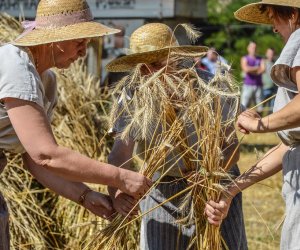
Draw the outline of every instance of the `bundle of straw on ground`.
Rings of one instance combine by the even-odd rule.
[[[134,72],[120,81],[115,91],[119,94],[112,111],[111,118],[111,127],[121,117],[125,118],[127,123],[119,137],[125,141],[130,137],[145,144],[145,152],[138,155],[144,160],[140,172],[151,179],[156,171],[163,173],[158,181],[151,188],[155,188],[162,178],[182,160],[189,174],[183,177],[187,179],[188,187],[184,190],[176,194],[161,205],[181,196],[182,204],[181,210],[190,211],[186,218],[183,218],[177,222],[184,225],[196,224],[196,232],[190,243],[189,249],[222,249],[222,240],[219,229],[209,225],[203,214],[205,203],[211,199],[216,199],[224,188],[221,183],[221,179],[231,179],[227,172],[229,166],[224,158],[229,148],[235,147],[236,141],[233,124],[239,109],[239,94],[231,77],[228,73],[224,74],[219,73],[207,83],[199,77],[192,63],[186,61],[183,51],[181,57],[172,58],[172,63],[151,74],[146,76],[141,73],[142,64],[137,67]],[[87,249],[105,249],[109,250],[128,249],[124,243],[131,224],[158,207],[155,207],[149,211],[133,219],[127,217],[118,216],[108,227],[101,231]],[[191,135],[186,134],[189,128],[194,128],[197,140],[191,141]],[[192,65],[188,67],[184,66],[181,70],[171,68],[175,65]],[[231,110],[225,110],[225,103],[230,103]],[[224,119],[224,112],[227,112],[227,119]]]

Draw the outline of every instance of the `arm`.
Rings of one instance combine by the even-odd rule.
[[[113,146],[108,158],[109,163],[122,168],[130,169],[132,165],[132,156],[134,148],[135,142],[130,138],[126,143],[120,139],[116,139]],[[108,191],[112,199],[115,210],[126,217],[130,211],[131,211],[133,207],[138,201],[132,197],[122,192],[116,188],[109,186]],[[135,216],[138,212],[138,207],[130,214]]]
[[[58,194],[77,203],[78,203],[80,199],[80,195],[83,194],[88,187],[84,184],[79,182],[72,182],[64,179],[55,175],[48,170],[37,165],[33,161],[26,152],[22,157],[25,166],[34,177],[42,184],[46,187]],[[113,210],[108,197],[100,193],[93,191],[86,193],[85,199],[81,205],[92,212],[96,215],[105,218],[109,218],[112,214]]]
[[[260,66],[248,66],[247,61],[245,57],[242,57],[241,60],[241,68],[243,72],[253,74],[257,74],[259,67]]]
[[[232,199],[236,195],[240,192],[256,183],[261,181],[279,172],[282,168],[282,159],[284,155],[287,151],[289,147],[283,144],[279,144],[279,145],[273,148],[266,153],[262,160],[261,160],[251,168],[240,176],[232,183],[227,187],[227,193],[222,195],[218,202],[210,201],[207,204],[205,210],[209,222],[214,225],[219,226],[224,218],[226,218]]]
[[[264,73],[266,69],[265,60],[262,59],[258,69],[257,72],[258,75],[260,75]]]
[[[300,126],[300,112],[299,108],[300,104],[300,96],[298,93],[291,102],[287,104],[284,108],[270,115],[263,118],[251,116],[247,111],[242,113],[238,118],[237,125],[240,131],[244,133],[247,132],[262,133],[271,132],[275,132],[288,129],[294,128]],[[300,67],[292,68],[291,74],[292,78],[297,84],[298,91],[300,88]]]
[[[4,100],[8,115],[17,135],[25,149],[35,164],[52,172],[52,173],[70,181],[81,182],[99,183],[116,187],[129,194],[135,196],[139,196],[147,191],[151,183],[148,179],[141,175],[124,169],[120,169],[108,164],[99,162],[91,159],[67,148],[57,145],[47,118],[41,107],[34,103],[22,100],[11,98]]]

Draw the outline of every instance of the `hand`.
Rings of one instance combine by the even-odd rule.
[[[129,195],[136,199],[140,199],[149,189],[151,187],[152,183],[150,179],[138,173],[124,169],[119,168],[120,174],[120,178],[119,189]]]
[[[115,210],[119,213],[124,216],[128,216],[129,212],[130,214],[130,215],[129,217],[137,215],[139,210],[139,206],[135,206],[136,205],[138,202],[139,201],[133,198],[133,197],[128,195],[120,190],[117,190],[115,194],[112,198],[113,205]],[[133,209],[134,205],[135,207],[133,211],[131,213],[130,212]]]
[[[90,211],[96,215],[102,217],[102,218],[110,220],[114,212],[111,201],[110,196],[100,193],[93,191],[92,191],[87,194],[83,203],[83,206]]]
[[[239,115],[237,122],[237,127],[240,132],[245,134],[249,134],[251,132],[260,132],[261,130],[261,119],[260,115],[256,112],[252,110],[247,110],[245,111]]]
[[[227,217],[230,206],[232,199],[224,196],[222,196],[218,203],[211,200],[207,203],[205,209],[205,213],[208,218],[209,223],[215,226],[220,226],[223,220]]]

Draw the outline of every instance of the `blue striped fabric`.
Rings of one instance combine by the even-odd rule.
[[[144,216],[142,220],[141,235],[141,250],[187,250],[190,242],[195,233],[195,225],[183,226],[177,223],[176,220],[182,218],[189,213],[187,211],[183,212],[178,209],[179,208],[182,196],[174,199]],[[221,233],[227,245],[230,250],[248,250],[243,217],[242,206],[242,194],[238,194],[233,200],[227,217],[224,221],[221,227]],[[182,180],[176,180],[175,177],[168,177],[166,183],[160,183],[141,203],[141,211],[146,212],[175,194],[186,188],[187,186],[186,182]],[[231,174],[238,177],[239,171],[236,166],[231,169]],[[174,180],[170,182],[171,178]]]

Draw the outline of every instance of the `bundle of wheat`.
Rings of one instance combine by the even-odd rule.
[[[126,125],[119,138],[126,140],[129,136],[138,141],[145,141],[146,145],[143,154],[144,163],[141,172],[151,179],[156,171],[163,172],[160,179],[154,184],[153,189],[164,176],[177,165],[179,160],[183,161],[189,175],[182,176],[188,181],[188,187],[164,202],[161,205],[175,198],[184,196],[181,209],[189,209],[190,213],[186,218],[182,218],[178,223],[188,224],[192,223],[196,226],[195,234],[190,244],[190,248],[205,249],[222,249],[222,241],[219,230],[209,225],[203,215],[205,204],[208,200],[217,198],[223,189],[221,179],[231,179],[226,172],[230,166],[230,155],[228,159],[228,149],[231,148],[231,155],[235,150],[236,138],[233,129],[233,123],[239,109],[239,93],[234,82],[228,73],[224,74],[219,73],[207,83],[199,77],[192,63],[183,56],[178,55],[169,60],[169,64],[157,71],[146,75],[141,72],[142,65],[137,66],[131,74],[120,81],[116,90],[119,95],[113,106],[111,118],[111,125],[117,121],[120,116],[125,117]],[[118,216],[108,227],[101,231],[87,249],[126,249],[126,232],[130,225],[146,214],[152,212],[156,207],[132,220]],[[191,135],[186,132],[191,126],[195,132]],[[178,65],[186,65],[179,70]],[[190,137],[196,137],[192,143]],[[171,154],[173,159],[169,160]]]

